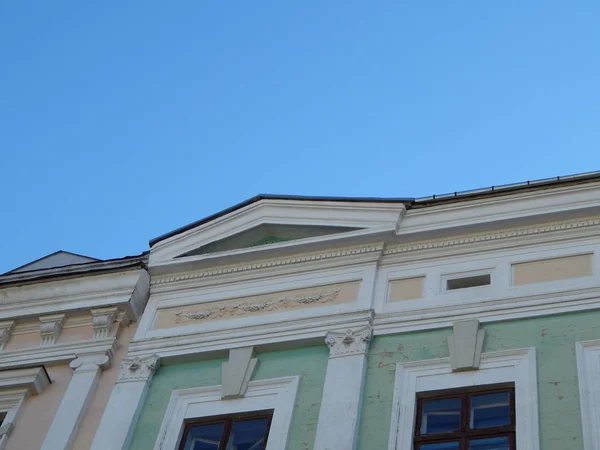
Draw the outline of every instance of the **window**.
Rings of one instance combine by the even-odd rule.
[[[224,416],[203,420],[199,422],[191,422],[186,424],[183,436],[179,450],[265,450],[267,439],[272,417],[272,412],[266,412],[243,415]]]
[[[514,388],[505,388],[471,392],[464,392],[435,396],[429,396],[418,399],[417,408],[417,416],[414,437],[414,450],[515,450],[515,413]]]
[[[484,286],[491,284],[491,274],[483,274],[481,275],[477,275],[459,278],[449,279],[446,282],[446,290],[453,290],[470,288]]]

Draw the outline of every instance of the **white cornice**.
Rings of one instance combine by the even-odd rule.
[[[0,371],[0,391],[6,390],[21,389],[25,390],[28,394],[40,394],[50,382],[46,372],[42,367],[33,367],[28,368]]]
[[[482,302],[426,308],[409,311],[401,311],[376,314],[373,323],[374,335],[383,335],[452,327],[454,321],[470,319],[477,319],[483,323],[496,322],[590,310],[600,309],[600,287],[594,287],[585,289],[566,291],[557,291],[550,293],[518,298],[504,298]]]
[[[329,331],[344,331],[350,328],[361,328],[367,326],[371,323],[373,316],[372,310],[364,310],[359,312],[337,314],[307,319],[285,321],[275,324],[263,325],[184,335],[178,334],[167,337],[150,337],[131,342],[129,347],[128,356],[132,357],[137,356],[141,357],[155,354],[162,358],[209,352],[225,352],[229,349],[257,345],[280,345],[287,342],[300,342],[303,346],[308,341],[317,339],[321,344]]]
[[[506,239],[518,237],[543,234],[561,231],[568,231],[592,227],[598,227],[600,224],[600,218],[585,218],[573,221],[546,223],[544,224],[513,228],[505,230],[497,230],[490,232],[467,235],[444,239],[420,241],[408,244],[394,245],[387,246],[384,251],[384,255],[387,255],[452,246]]]
[[[427,207],[408,210],[397,233],[403,235],[451,228],[471,226],[507,220],[519,220],[530,219],[543,215],[572,213],[589,211],[587,215],[596,214],[600,204],[600,182],[580,185],[550,188],[533,192],[514,193],[495,197],[467,201],[444,203]]]
[[[154,245],[150,253],[150,267],[170,261],[174,258],[211,242],[225,238],[263,224],[282,224],[332,226],[372,230],[380,229],[395,230],[404,210],[404,204],[397,202],[384,203],[373,202],[304,201],[272,199],[263,199],[256,202],[159,242]]]
[[[139,270],[90,276],[24,285],[7,286],[0,290],[0,320],[58,313],[68,311],[94,308],[113,305],[119,305],[136,312],[136,317],[140,312],[140,301],[143,305],[147,299],[149,279],[147,272],[143,269]]]
[[[0,367],[4,369],[35,365],[65,363],[69,362],[78,356],[82,356],[96,354],[113,354],[118,347],[118,341],[114,338],[99,340],[91,340],[61,343],[51,345],[44,347],[36,347],[6,351],[0,352]]]
[[[287,265],[311,264],[311,269],[314,269],[313,265],[322,261],[328,261],[327,266],[332,267],[331,259],[339,259],[342,264],[347,265],[378,260],[383,249],[383,243],[373,243],[373,244],[343,248],[331,249],[325,252],[321,252],[297,254],[288,257],[260,260],[256,260],[249,264],[236,264],[213,267],[207,270],[192,272],[174,274],[163,276],[154,276],[151,281],[153,292],[155,292],[157,286],[164,284],[176,282],[182,282],[218,276],[235,275],[250,271],[258,271],[262,269],[267,269],[272,274],[273,270]],[[293,270],[297,271],[299,270],[296,266]]]

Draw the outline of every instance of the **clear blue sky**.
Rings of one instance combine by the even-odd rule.
[[[242,1],[114,1],[3,1],[0,6],[0,273],[59,249],[107,259],[146,251],[149,239],[260,193],[320,195],[413,197],[600,169],[600,2],[530,1]]]

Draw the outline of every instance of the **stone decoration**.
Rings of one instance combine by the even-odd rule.
[[[221,399],[231,399],[244,397],[250,380],[256,368],[258,361],[254,356],[254,347],[245,347],[247,348],[231,349],[229,353],[229,361],[222,364],[222,386]]]
[[[43,316],[39,318],[40,324],[41,346],[46,346],[55,344],[56,341],[62,330],[66,315],[64,314],[54,314],[56,315]]]
[[[0,351],[3,350],[10,339],[12,332],[14,329],[14,321],[6,321],[0,322]]]
[[[91,312],[93,316],[92,322],[94,331],[93,339],[104,339],[108,337],[112,329],[113,325],[117,318],[118,308],[114,307],[110,307],[108,308],[104,308],[92,309]]]
[[[344,332],[328,332],[325,341],[330,349],[330,358],[341,357],[355,355],[363,355],[367,352],[372,336],[372,327],[366,327],[356,330],[349,329]]]
[[[477,319],[470,320],[458,321],[453,323],[453,334],[448,337],[448,345],[452,371],[455,372],[470,370],[477,370],[479,367],[485,334],[485,331],[479,329],[480,324]]]
[[[69,366],[77,372],[75,373],[94,372],[98,370],[98,369],[103,370],[107,369],[110,365],[111,361],[111,354],[94,354],[90,355],[79,356],[75,359],[70,362]]]
[[[249,313],[264,311],[274,311],[306,305],[317,304],[324,304],[335,300],[342,289],[337,288],[309,295],[283,296],[270,301],[261,302],[239,303],[229,306],[223,305],[219,307],[190,312],[178,311],[174,314],[179,318],[176,323],[183,321],[197,321],[210,318],[211,319],[240,316]]]
[[[156,354],[144,357],[125,357],[121,362],[120,371],[117,382],[149,381],[152,377],[159,363],[159,358]]]

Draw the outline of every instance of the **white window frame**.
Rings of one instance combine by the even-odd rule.
[[[515,392],[516,430],[516,445],[518,449],[539,450],[539,433],[536,356],[535,348],[521,349],[493,352],[482,354],[479,370],[452,373],[450,358],[445,358],[417,361],[397,364],[395,382],[388,450],[412,450],[416,415],[417,393],[507,383],[514,383]]]
[[[600,449],[600,340],[592,340],[576,342],[576,351],[580,404],[584,450]]]
[[[267,443],[266,450],[281,450],[287,448],[288,436],[295,405],[299,382],[299,376],[253,381],[249,385],[244,398],[221,400],[221,385],[180,390],[173,391],[153,450],[176,450],[182,437],[186,420],[215,416],[265,410],[274,410]]]
[[[0,372],[0,412],[6,413],[5,417],[0,427],[0,450],[4,449],[11,434],[27,397],[34,394],[41,394],[50,381],[44,368],[42,367],[34,367],[32,368],[8,370]]]

